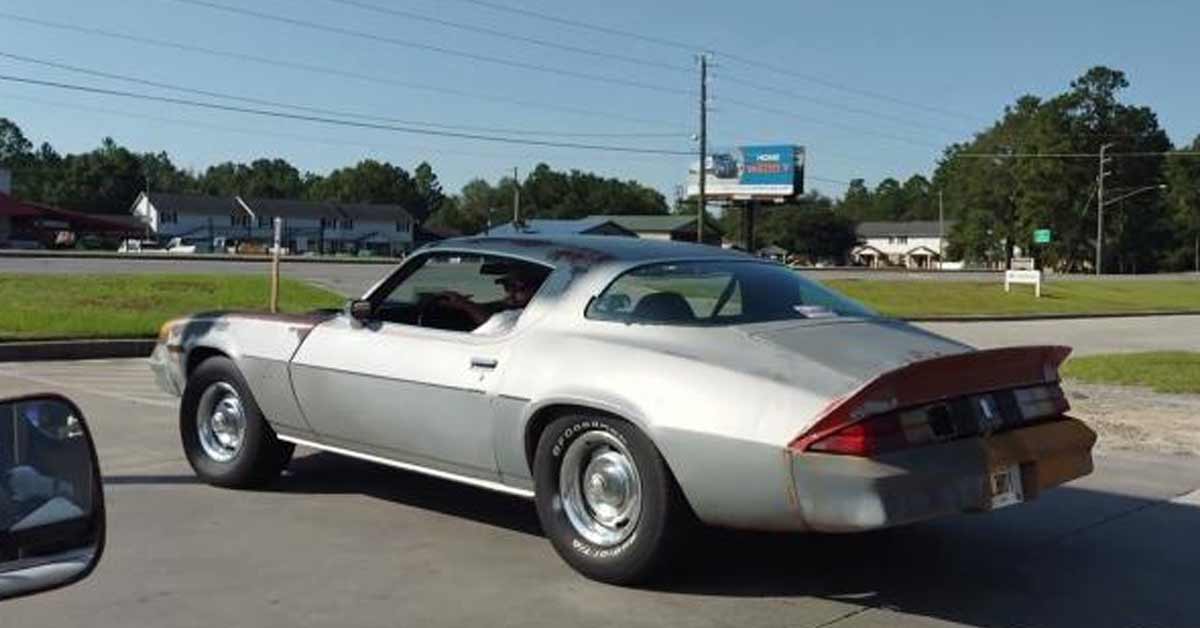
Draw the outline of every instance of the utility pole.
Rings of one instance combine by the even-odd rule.
[[[513,169],[514,193],[513,208],[513,220],[514,228],[518,230],[521,224],[520,213],[520,186],[518,176],[518,168],[514,166]]]
[[[1096,244],[1096,253],[1095,270],[1097,276],[1102,274],[1103,221],[1104,205],[1104,181],[1107,174],[1106,169],[1106,165],[1112,159],[1105,156],[1108,148],[1114,145],[1110,143],[1104,143],[1100,148],[1099,158],[1098,189],[1098,210]]]
[[[707,83],[708,57],[707,53],[701,53],[699,57],[700,67],[700,113],[699,146],[698,186],[697,233],[697,243],[703,243],[703,233],[705,218],[706,196],[706,185],[707,171],[706,167],[707,149]]]
[[[939,231],[938,254],[939,258],[938,263],[939,270],[943,269],[944,259],[943,244],[945,239],[944,222],[944,207],[943,190],[939,189],[938,195],[939,203]]]
[[[279,305],[280,269],[282,218],[277,216],[272,219],[273,235],[273,244],[271,252],[270,305],[269,309],[271,313],[277,313]]]

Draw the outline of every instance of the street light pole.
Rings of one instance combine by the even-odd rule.
[[[1111,159],[1106,157],[1106,151],[1113,145],[1110,143],[1105,143],[1100,147],[1099,160],[1098,187],[1098,209],[1097,226],[1095,271],[1096,275],[1102,275],[1103,219],[1103,213],[1105,204],[1104,199],[1104,180],[1107,173],[1105,169],[1107,163]]]

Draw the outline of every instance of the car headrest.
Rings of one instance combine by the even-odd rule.
[[[682,322],[689,323],[695,321],[695,314],[685,298],[677,292],[658,292],[641,297],[630,316],[633,321],[670,322]]]

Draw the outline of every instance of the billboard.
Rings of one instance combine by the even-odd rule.
[[[729,200],[757,200],[782,201],[803,194],[803,177],[805,157],[804,146],[782,145],[743,146],[731,151],[719,151],[710,153],[705,160],[706,196],[714,201]],[[699,195],[698,163],[693,163],[689,171],[687,186],[687,196],[691,198]]]

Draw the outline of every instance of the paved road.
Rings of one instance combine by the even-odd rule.
[[[1032,503],[985,516],[965,516],[882,533],[854,536],[771,536],[712,532],[700,539],[668,580],[654,589],[634,590],[595,584],[570,572],[543,539],[529,503],[400,471],[304,452],[293,463],[289,475],[270,491],[228,491],[197,484],[178,451],[174,400],[155,391],[141,359],[88,362],[0,364],[0,396],[49,388],[69,393],[85,409],[96,436],[107,483],[110,537],[103,563],[91,578],[73,588],[4,604],[0,614],[4,628],[64,627],[321,626],[694,626],[698,627],[1035,626],[1052,628],[1196,625],[1200,603],[1194,589],[1200,578],[1200,492],[1200,465],[1194,458],[1117,456],[1098,459],[1097,473]]]
[[[234,262],[199,260],[126,259],[46,258],[22,258],[0,257],[0,273],[32,273],[109,274],[132,273],[199,273],[208,274],[237,273],[244,274],[269,272],[269,262]],[[308,281],[348,296],[359,296],[394,268],[395,264],[375,264],[296,262],[282,264],[282,274],[287,277]]]
[[[186,260],[85,258],[32,258],[0,257],[0,272],[47,273],[267,273],[267,262],[237,262],[206,260]],[[297,262],[287,263],[283,263],[283,273],[287,276],[312,282],[349,296],[360,296],[375,282],[394,268],[394,264],[364,264]],[[819,280],[854,278],[923,281],[989,281],[1000,282],[999,274],[986,272],[947,272],[943,273],[841,269],[801,271],[806,276]],[[1108,275],[1103,280],[1120,281],[1133,279],[1146,280],[1173,280],[1198,278],[1194,273],[1178,274],[1132,275]],[[1087,275],[1048,276],[1048,281],[1090,280],[1095,278]]]
[[[1135,317],[1022,321],[922,323],[921,327],[981,348],[1027,344],[1064,344],[1074,347],[1074,355],[1116,352],[1178,350],[1200,351],[1200,316],[1157,316],[1153,317]]]

